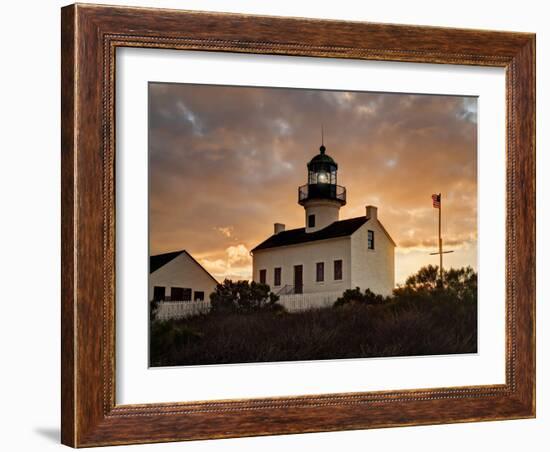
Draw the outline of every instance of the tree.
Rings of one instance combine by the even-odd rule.
[[[477,300],[477,273],[469,266],[456,269],[452,268],[443,271],[443,285],[439,280],[439,267],[430,265],[420,269],[417,273],[408,277],[404,285],[400,286],[394,290],[394,297],[436,297],[440,299],[447,299],[455,301],[468,302],[473,302]]]
[[[477,301],[477,291],[478,287],[477,280],[477,273],[469,266],[457,269],[452,269],[452,268],[445,272],[444,283],[444,287],[454,295],[456,299],[464,302]]]
[[[439,279],[439,267],[437,266],[428,265],[428,266],[420,268],[417,273],[408,277],[405,283],[405,287],[417,291],[428,290],[432,290],[437,288]]]
[[[244,281],[234,281],[227,279],[222,283],[217,285],[214,292],[210,294],[211,308],[211,313],[226,313],[230,312],[247,313],[261,311],[270,311],[284,309],[281,305],[277,303],[279,297],[271,292],[269,285],[254,282]]]

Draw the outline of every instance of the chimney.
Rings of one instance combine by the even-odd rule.
[[[377,220],[377,207],[375,206],[369,205],[367,206],[366,207],[366,217],[370,219]]]
[[[279,223],[274,223],[274,234],[277,234],[281,232],[285,231],[285,224]]]

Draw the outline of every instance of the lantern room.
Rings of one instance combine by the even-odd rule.
[[[337,174],[338,166],[331,156],[326,154],[326,148],[322,144],[319,154],[313,157],[307,165],[308,173],[307,184],[299,187],[299,198],[298,202],[302,205],[310,200],[316,199],[319,200],[332,200],[337,202],[341,205],[345,205],[346,201],[346,192],[345,187],[337,185]]]
[[[308,164],[308,185],[317,184],[330,184],[337,185],[337,169],[338,167],[335,161],[325,153],[326,149],[324,145],[320,147],[320,153],[313,158]]]

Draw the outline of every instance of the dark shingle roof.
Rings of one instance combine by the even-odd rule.
[[[252,252],[265,249],[298,244],[315,241],[348,236],[352,234],[369,220],[364,216],[360,217],[337,221],[322,229],[311,233],[306,233],[305,228],[301,228],[284,231],[273,235],[253,249]]]
[[[152,273],[165,265],[181,254],[184,253],[214,281],[215,281],[217,285],[218,281],[189,253],[185,250],[175,251],[158,255],[150,256],[149,273]]]
[[[181,250],[179,251],[171,252],[153,256],[150,256],[149,272],[152,273],[166,264],[184,252],[186,250]]]

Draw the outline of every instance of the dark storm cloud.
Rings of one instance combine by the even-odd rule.
[[[348,205],[341,210],[341,218],[363,215],[365,204],[378,204],[380,217],[398,245],[397,266],[402,252],[403,260],[414,250],[426,250],[416,258],[422,266],[428,248],[435,246],[434,219],[430,196],[436,192],[443,192],[446,241],[449,245],[475,251],[464,254],[464,264],[475,265],[477,187],[476,183],[477,99],[446,96],[391,94],[167,84],[150,84],[150,244],[152,253],[186,248],[217,276],[247,277],[250,273],[249,249],[272,233],[273,222],[284,222],[289,227],[301,227],[303,222],[303,209],[296,203],[297,187],[306,182],[306,163],[319,151],[321,123],[324,127],[327,151],[339,164],[339,183],[348,187]]]

